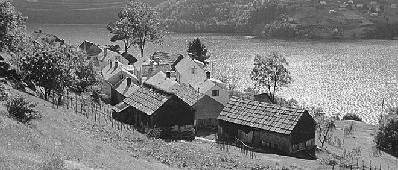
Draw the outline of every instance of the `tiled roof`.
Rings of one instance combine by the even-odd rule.
[[[171,90],[175,95],[186,103],[190,106],[192,106],[198,102],[204,95],[196,91],[192,88],[184,84],[177,84],[173,86]]]
[[[260,102],[232,97],[227,105],[219,115],[218,119],[237,124],[244,125],[265,130],[283,134],[290,134],[305,111],[291,108],[282,107],[277,105]]]
[[[132,82],[134,81],[133,79],[130,85],[129,87],[128,84],[127,79],[124,79],[120,84],[116,86],[116,91],[126,97],[130,96],[130,95],[136,91],[139,87],[138,85],[134,84],[136,82]]]
[[[171,71],[172,69],[171,70],[171,65],[167,63],[163,63],[161,64],[155,64],[151,66],[150,64],[146,64],[142,65],[142,76],[145,77],[150,77],[156,74],[161,71],[164,72]]]
[[[127,98],[122,102],[124,102],[130,106],[131,106],[147,114],[147,115],[151,115],[157,110],[166,102],[170,99],[170,96],[164,95],[151,90],[146,88],[142,87],[138,89]]]
[[[95,56],[101,53],[102,51],[102,49],[97,46],[99,45],[97,45],[92,42],[86,40],[78,47],[82,50],[89,56]]]
[[[178,62],[184,57],[180,54],[171,54],[164,52],[155,52],[151,57],[152,60],[159,59],[160,63],[168,63],[172,65],[173,67]]]
[[[172,93],[171,89],[175,84],[176,86],[177,82],[172,80],[173,79],[166,78],[166,74],[162,72],[158,72],[158,73],[144,82],[145,85],[147,85],[151,86],[156,89],[164,91],[168,93]]]

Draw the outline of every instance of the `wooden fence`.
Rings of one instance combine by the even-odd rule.
[[[89,96],[77,95],[73,93],[69,93],[62,97],[62,105],[58,105],[60,102],[56,96],[54,96],[50,99],[53,105],[51,107],[56,108],[62,107],[66,109],[74,110],[74,113],[84,115],[88,119],[93,121],[99,124],[108,125],[120,131],[120,132],[125,131],[136,130],[132,125],[126,124],[122,122],[114,120],[112,117],[112,106],[104,103],[101,100],[100,103],[96,103],[91,100]],[[368,160],[356,159],[349,162],[338,161],[330,164],[330,169],[335,170],[398,170],[398,164],[388,165],[377,163],[372,162],[372,160]],[[216,140],[220,149],[228,151],[231,145],[237,146],[241,149],[241,153],[253,159],[256,158],[256,153],[254,152],[254,148],[250,147],[240,140],[236,139],[235,143],[228,143],[221,141]]]
[[[376,163],[372,162],[372,160],[367,160],[357,159],[349,163],[336,162],[334,166],[332,163],[331,168],[333,170],[398,170],[398,168],[396,164],[393,165]]]
[[[92,101],[90,96],[78,95],[73,93],[69,93],[62,96],[62,101],[58,101],[59,98],[55,95],[50,98],[53,108],[64,107],[62,108],[73,110],[74,113],[84,115],[88,119],[95,122],[100,125],[107,125],[120,131],[120,132],[128,130],[135,130],[134,126],[116,120],[112,118],[112,106],[101,101],[98,103]]]

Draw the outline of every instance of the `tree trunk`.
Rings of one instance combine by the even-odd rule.
[[[141,58],[145,57],[144,56],[144,45],[140,45]]]
[[[125,54],[127,54],[128,50],[128,42],[126,40],[124,44],[125,44]]]

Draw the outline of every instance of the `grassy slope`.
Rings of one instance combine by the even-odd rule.
[[[367,166],[371,159],[373,165],[379,166],[381,164],[383,169],[386,169],[388,167],[392,168],[393,167],[398,168],[398,159],[386,153],[381,151],[379,155],[373,153],[377,150],[374,150],[375,145],[374,141],[374,136],[377,131],[377,127],[373,125],[366,124],[362,122],[352,121],[337,121],[336,124],[336,130],[333,135],[339,138],[343,141],[342,147],[338,147],[335,145],[326,144],[326,147],[329,152],[333,154],[342,155],[342,154],[346,148],[346,151],[350,151],[354,148],[359,147],[361,148],[360,160],[364,160]],[[354,129],[352,135],[344,136],[344,127],[348,127],[352,122],[354,125]],[[322,153],[317,156],[321,159],[319,160],[326,159],[331,155],[324,153]],[[318,142],[317,145],[321,145]],[[353,162],[356,163],[356,161]]]
[[[97,138],[93,138],[94,133],[90,130],[92,125],[87,119],[80,115],[73,114],[69,111],[63,110],[52,109],[51,104],[38,98],[13,90],[10,91],[14,94],[19,94],[25,96],[30,100],[38,103],[37,109],[44,117],[39,120],[35,120],[28,126],[19,123],[5,116],[6,111],[3,105],[0,106],[0,169],[38,169],[47,164],[52,164],[52,168],[61,167],[62,160],[68,160],[65,165],[70,167],[114,169],[168,169],[168,167],[159,163],[151,163],[135,158],[129,153]]]
[[[171,167],[195,169],[250,169],[256,167],[261,167],[267,169],[280,169],[284,167],[289,167],[289,169],[318,169],[323,166],[316,161],[310,161],[304,160],[272,154],[265,154],[255,153],[256,157],[253,159],[241,153],[239,148],[231,147],[227,150],[221,150],[220,146],[214,143],[197,140],[190,142],[178,141],[180,142],[166,142],[162,140],[152,140],[135,131],[125,131],[120,132],[111,127],[110,123],[104,126],[103,119],[101,125],[93,124],[93,120],[88,120],[81,115],[76,114],[71,110],[61,109],[52,109],[51,104],[43,100],[15,90],[11,90],[12,93],[24,96],[30,100],[38,103],[37,109],[42,113],[43,118],[39,120],[33,120],[32,124],[28,126],[18,123],[11,119],[5,116],[6,112],[4,106],[0,106],[1,113],[0,120],[0,161],[0,169],[37,169],[47,164],[53,164],[52,167],[61,167],[60,162],[64,161],[68,167],[84,167],[110,169],[167,169]]]
[[[250,169],[254,167],[263,167],[271,169],[280,169],[285,166],[294,169],[325,169],[331,168],[319,163],[331,155],[324,152],[318,154],[320,160],[305,160],[273,154],[256,153],[254,159],[242,154],[239,148],[231,147],[227,150],[221,150],[220,146],[214,143],[197,140],[190,142],[167,142],[160,140],[151,140],[136,131],[126,131],[120,132],[110,127],[110,123],[104,126],[103,119],[101,125],[95,124],[90,120],[69,110],[61,109],[52,109],[50,103],[11,89],[12,93],[25,96],[30,100],[39,103],[37,108],[43,115],[43,119],[35,120],[28,126],[18,123],[6,117],[4,107],[0,106],[0,158],[0,169],[37,169],[49,163],[56,167],[59,162],[65,161],[68,167],[83,167],[110,169],[166,169],[170,167],[196,169]],[[354,135],[344,138],[346,149],[358,146],[362,146],[362,159],[368,160],[372,159],[373,163],[393,166],[396,159],[384,153],[379,157],[372,157],[373,135],[376,127],[355,121]],[[335,134],[343,139],[343,128],[349,125],[348,121],[337,122],[337,129]],[[337,154],[341,154],[344,149],[327,145],[328,151]]]

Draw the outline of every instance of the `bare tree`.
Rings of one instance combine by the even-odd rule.
[[[266,57],[260,55],[256,55],[254,61],[254,67],[251,73],[251,78],[255,83],[256,87],[266,87],[272,98],[275,102],[275,94],[277,90],[281,87],[286,86],[292,82],[292,78],[290,75],[290,73],[286,67],[288,63],[284,57],[278,53],[274,52],[270,56]]]
[[[147,42],[159,42],[162,37],[162,31],[160,22],[155,11],[151,7],[144,3],[136,0],[132,0],[118,13],[118,20],[117,20],[107,25],[108,30],[114,35],[111,39],[112,42],[119,41],[123,41],[124,45],[124,53],[127,54],[128,49],[133,45],[137,45],[141,53],[141,57],[143,57],[144,49]]]
[[[323,148],[325,143],[331,140],[333,135],[333,131],[336,129],[335,122],[334,120],[330,118],[326,118],[324,115],[317,117],[316,120],[317,124],[316,125],[316,130],[318,134],[318,139],[321,144],[322,149]]]

